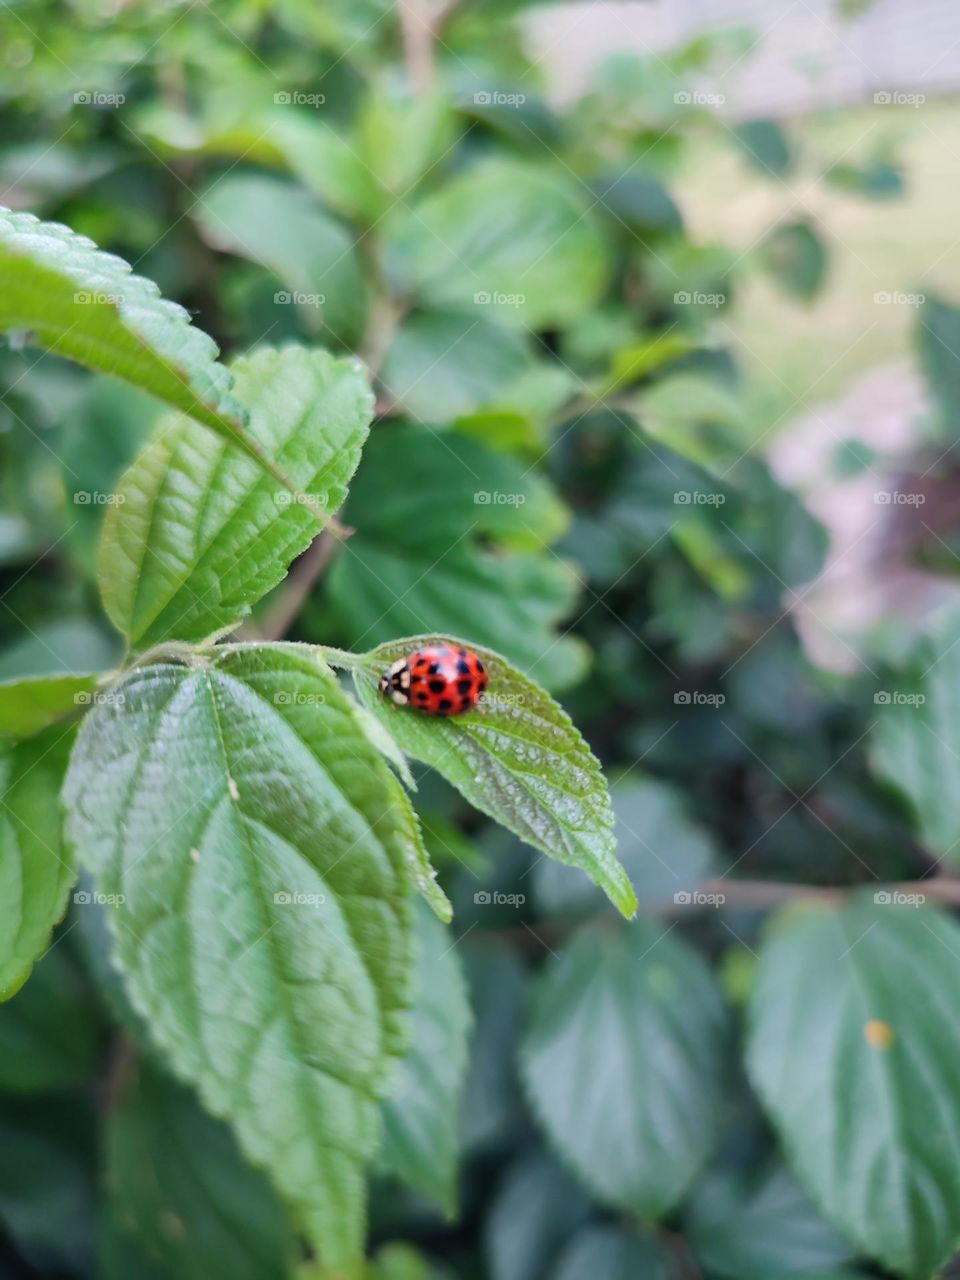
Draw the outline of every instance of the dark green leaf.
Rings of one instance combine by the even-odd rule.
[[[951,1190],[960,1176],[960,1094],[955,1067],[960,1045],[960,929],[948,916],[931,910],[884,904],[860,903],[842,910],[806,909],[785,917],[764,946],[751,1008],[748,1063],[751,1078],[784,1143],[789,1160],[824,1212],[862,1251],[909,1280],[927,1280],[960,1244],[960,1206]]]
[[[717,987],[700,957],[676,936],[642,919],[613,933],[583,932],[550,961],[536,989],[520,1061],[527,1094],[541,1125],[556,1149],[598,1199],[644,1218],[659,1218],[683,1196],[713,1145],[724,1078],[725,1012]]]

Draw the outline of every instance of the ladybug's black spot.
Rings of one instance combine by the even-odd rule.
[[[432,662],[427,669],[429,675],[437,675],[439,671],[439,664],[435,662]]]
[[[477,672],[481,674],[485,672],[485,668],[483,663],[478,658],[476,661],[476,668]]]
[[[425,702],[428,700],[428,696],[426,693],[421,691],[416,694],[416,697],[419,702]]]
[[[457,664],[457,671],[459,675],[466,676],[470,674],[470,667],[468,662],[463,659],[460,659]]]
[[[473,686],[473,683],[471,679],[463,679],[457,682],[457,689],[460,694],[465,696],[470,694]]]
[[[467,650],[461,647],[457,651],[459,656],[462,658],[467,658],[468,654]]]
[[[447,698],[441,698],[438,704],[438,709],[441,713],[446,714],[452,709],[453,704],[451,700]]]
[[[446,682],[441,679],[436,680],[431,680],[429,683],[429,688],[432,693],[436,694],[440,694],[444,693],[447,687]]]

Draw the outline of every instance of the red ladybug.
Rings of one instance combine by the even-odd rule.
[[[444,644],[432,644],[415,651],[405,658],[398,659],[382,677],[379,683],[380,692],[396,706],[409,706],[428,715],[449,716],[462,714],[475,708],[488,683],[488,676],[484,665],[475,653],[465,648]]]

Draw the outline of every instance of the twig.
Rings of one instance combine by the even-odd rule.
[[[280,640],[293,624],[316,583],[323,573],[339,544],[350,531],[338,523],[342,536],[336,536],[329,525],[317,537],[292,570],[278,596],[257,629],[259,638],[269,640]]]
[[[434,56],[435,27],[433,21],[422,12],[420,0],[399,0],[397,5],[404,51],[404,58],[411,84],[416,94],[424,94],[432,89],[436,80],[436,70]]]

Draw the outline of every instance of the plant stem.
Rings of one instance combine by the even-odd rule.
[[[293,624],[316,583],[325,570],[342,539],[337,537],[329,527],[323,530],[299,560],[290,573],[276,599],[258,629],[262,640],[280,640]]]

